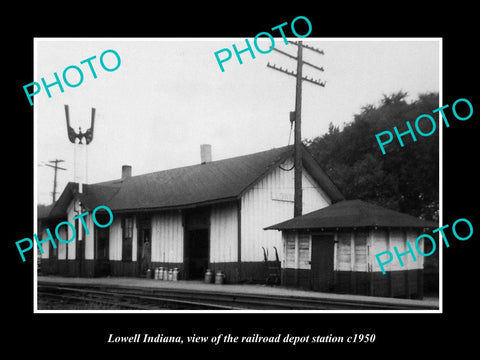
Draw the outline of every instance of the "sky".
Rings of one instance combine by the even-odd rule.
[[[55,71],[61,79],[65,67],[76,65],[83,71],[84,79],[78,87],[67,87],[63,81],[64,93],[56,86],[50,87],[51,99],[43,89],[34,97],[35,145],[34,170],[37,184],[36,195],[39,204],[51,204],[54,170],[44,165],[55,159],[65,160],[58,165],[68,170],[58,172],[57,199],[68,182],[74,180],[74,145],[68,141],[64,105],[69,105],[71,126],[77,131],[80,125],[83,132],[90,127],[91,107],[96,109],[93,141],[88,146],[88,184],[120,178],[122,165],[132,165],[132,176],[141,174],[200,163],[200,144],[212,144],[213,161],[288,145],[290,130],[289,113],[295,109],[295,78],[267,67],[267,62],[289,70],[296,70],[296,61],[274,51],[262,55],[253,47],[255,59],[247,52],[241,54],[243,65],[234,56],[223,64],[225,71],[221,71],[214,55],[216,51],[236,45],[240,50],[246,47],[245,38],[192,39],[170,38],[144,39],[36,38],[33,81],[53,83]],[[329,123],[343,127],[367,104],[377,105],[383,96],[402,91],[408,93],[407,101],[415,100],[420,93],[441,91],[441,41],[435,38],[376,39],[304,38],[303,43],[324,50],[324,55],[304,49],[304,60],[324,68],[324,73],[304,65],[303,75],[326,82],[325,88],[303,81],[302,104],[302,139],[309,139],[327,133]],[[109,72],[100,67],[100,55],[111,48],[119,54],[121,62],[117,70]],[[275,38],[275,48],[296,56],[297,46],[291,43],[285,45],[282,38]],[[117,64],[111,52],[104,55],[105,66],[112,68]],[[91,62],[97,76],[95,80],[88,66],[80,61],[96,56]],[[71,83],[80,81],[75,71],[69,70],[66,76]],[[260,49],[269,49],[269,39],[259,41]]]

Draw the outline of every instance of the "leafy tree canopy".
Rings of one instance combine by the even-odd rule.
[[[419,95],[418,99],[409,103],[405,100],[407,93],[400,91],[389,96],[384,95],[378,106],[369,104],[361,108],[361,113],[354,115],[353,121],[345,124],[342,130],[330,123],[328,133],[305,141],[309,150],[347,199],[360,199],[402,212],[432,220],[438,220],[439,194],[439,129],[438,116],[431,111],[438,108],[439,100],[438,93],[427,93]],[[375,137],[377,133],[384,131],[392,131],[396,125],[400,133],[407,130],[406,121],[409,121],[413,129],[417,116],[428,113],[437,119],[437,129],[431,136],[423,137],[415,133],[417,141],[413,141],[409,135],[402,137],[405,147],[400,147],[395,135],[392,143],[385,146],[386,154],[383,156]],[[421,123],[420,127],[427,133],[431,128]]]

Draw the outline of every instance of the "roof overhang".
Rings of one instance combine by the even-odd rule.
[[[297,230],[307,231],[350,229],[396,229],[400,228],[405,229],[432,229],[439,226],[436,222],[426,220],[375,205],[359,200],[345,200],[337,203],[301,216],[295,217],[289,220],[264,228],[264,230],[280,230],[284,231]]]

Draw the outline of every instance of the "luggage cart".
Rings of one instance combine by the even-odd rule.
[[[281,280],[281,266],[278,254],[277,248],[273,247],[275,251],[275,260],[268,260],[268,249],[262,248],[263,250],[264,260],[266,271],[265,281],[266,285],[279,285]]]

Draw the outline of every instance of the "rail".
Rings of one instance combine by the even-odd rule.
[[[435,310],[439,308],[430,304],[421,304],[395,303],[386,301],[374,300],[364,301],[356,299],[332,299],[308,297],[282,296],[267,294],[234,293],[219,291],[197,291],[182,289],[177,289],[109,286],[92,284],[85,284],[77,285],[69,284],[38,282],[38,298],[55,298],[87,303],[94,303],[126,309],[146,310],[169,309],[192,310]]]

